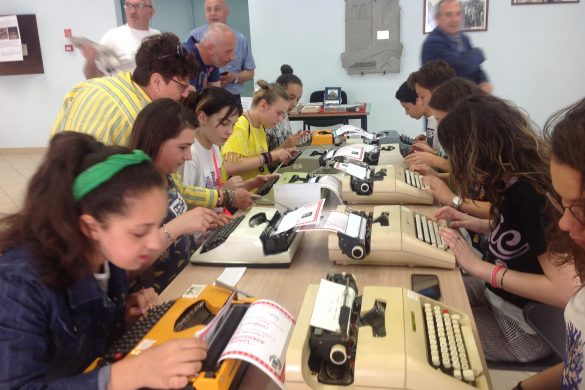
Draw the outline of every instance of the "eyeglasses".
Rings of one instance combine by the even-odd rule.
[[[186,54],[185,51],[185,49],[182,44],[178,44],[176,48],[176,52],[167,54],[157,57],[155,58],[158,60],[160,60],[174,56],[176,56],[184,58]]]
[[[560,202],[550,193],[546,191],[546,196],[549,201],[554,208],[562,215],[564,215],[566,210],[568,209],[572,215],[580,224],[585,225],[585,215],[583,209],[583,205],[574,204],[569,206],[563,206],[561,202]]]
[[[129,3],[125,3],[124,6],[125,9],[134,9],[138,10],[148,8],[152,8],[152,5],[147,4],[143,3],[135,3],[137,4]]]
[[[180,86],[181,88],[181,93],[182,93],[189,88],[189,84],[186,84],[179,81],[173,78],[169,79],[174,82]]]

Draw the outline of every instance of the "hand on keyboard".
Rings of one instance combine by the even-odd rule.
[[[478,233],[489,233],[490,229],[489,224],[489,220],[477,218],[457,210],[450,206],[446,206],[436,210],[434,216],[435,219],[447,220],[449,223],[449,227],[453,228],[457,228],[461,227]]]
[[[190,338],[175,339],[160,345],[149,348],[131,359],[124,359],[112,365],[111,381],[114,388],[124,375],[126,381],[130,380],[133,388],[166,388],[181,389],[188,385],[190,378],[201,370],[203,362],[207,355],[207,344],[202,339]]]
[[[445,161],[443,158],[435,154],[428,152],[416,151],[404,157],[404,162],[410,167],[414,165],[425,164],[431,167],[438,167],[444,165]]]
[[[429,188],[434,198],[438,200],[441,204],[451,204],[452,200],[455,195],[451,190],[445,181],[439,177],[434,175],[428,175],[423,177],[424,185]]]
[[[449,247],[453,253],[459,266],[465,271],[474,276],[478,275],[477,266],[485,262],[476,256],[471,246],[458,231],[448,228],[440,228],[439,233],[442,239]]]
[[[423,176],[431,175],[438,176],[438,174],[434,169],[429,166],[425,164],[415,164],[409,167],[410,171],[415,172]]]
[[[420,140],[415,142],[412,147],[412,151],[415,152],[419,151],[420,152],[428,152],[434,154],[438,153],[437,152],[433,147],[429,146],[427,142],[426,141],[426,136],[424,140]]]
[[[232,202],[232,206],[236,208],[241,210],[245,210],[250,207],[253,203],[253,198],[254,194],[244,188],[237,188],[233,194]]]
[[[213,210],[202,207],[197,207],[190,210],[174,219],[167,224],[168,227],[177,237],[186,234],[203,233],[209,229],[223,226],[225,223],[218,213]]]
[[[125,314],[124,319],[126,327],[132,326],[138,318],[147,312],[151,308],[156,305],[158,299],[158,295],[153,288],[147,288],[131,294],[127,296],[125,307]]]

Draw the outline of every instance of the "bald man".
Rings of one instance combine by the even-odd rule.
[[[221,86],[219,69],[225,66],[235,59],[236,37],[234,32],[226,25],[222,23],[213,23],[209,25],[207,30],[200,42],[191,37],[183,44],[186,49],[194,54],[195,58],[200,70],[196,77],[191,80],[190,84],[194,86],[197,91],[202,90],[207,87],[214,86],[220,87]]]
[[[234,60],[219,70],[221,86],[227,90],[239,99],[244,89],[244,83],[253,79],[255,70],[255,65],[250,44],[247,38],[238,31],[234,31],[237,41]],[[230,14],[230,10],[225,0],[206,0],[204,4],[204,11],[208,24],[198,27],[191,31],[187,40],[192,38],[198,41],[202,39],[210,24],[215,23],[220,23],[227,24],[227,20]]]
[[[121,63],[121,67],[116,71],[133,71],[136,66],[135,60],[135,56],[144,38],[148,37],[155,34],[160,34],[160,31],[149,27],[151,20],[155,13],[152,0],[132,0],[124,2],[124,6],[127,23],[123,25],[107,31],[101,39],[100,43],[113,49]],[[87,61],[84,67],[84,74],[87,79],[104,76],[104,75],[97,67],[95,61],[96,53],[94,47],[86,44],[82,49],[82,52]]]

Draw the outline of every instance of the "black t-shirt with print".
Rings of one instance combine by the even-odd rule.
[[[543,217],[546,204],[544,196],[537,193],[530,183],[520,179],[508,187],[500,206],[501,213],[498,222],[491,232],[489,239],[489,248],[486,255],[488,261],[495,264],[501,264],[511,270],[528,273],[544,274],[537,257],[547,251],[547,242],[545,234],[545,224],[548,219]],[[507,292],[501,289],[495,289],[487,284],[492,291],[506,300],[520,307],[524,306],[529,300]],[[504,286],[507,281],[504,277]]]

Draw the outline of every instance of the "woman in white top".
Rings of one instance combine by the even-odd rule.
[[[585,147],[585,98],[567,109],[560,112],[548,121],[545,130],[550,139],[551,147],[551,159],[550,166],[552,183],[557,196],[551,200],[562,214],[558,222],[558,227],[549,243],[551,251],[565,254],[563,260],[567,263],[573,263],[582,284],[585,282],[585,155],[582,151]],[[565,309],[566,337],[566,348],[564,362],[550,368],[519,383],[515,388],[520,390],[561,389],[585,389],[585,290],[582,286],[568,303]]]
[[[238,176],[228,177],[224,168],[220,148],[228,139],[232,133],[234,124],[242,113],[242,109],[232,94],[220,87],[210,87],[200,92],[189,95],[185,102],[187,106],[194,110],[197,117],[198,123],[195,134],[195,140],[191,147],[192,159],[185,163],[183,174],[183,184],[215,189],[223,190],[225,194],[225,199],[229,199],[231,204],[240,205],[240,208],[248,208],[252,203],[252,194],[248,191],[264,183],[266,179],[262,177],[251,179],[245,182]]]

